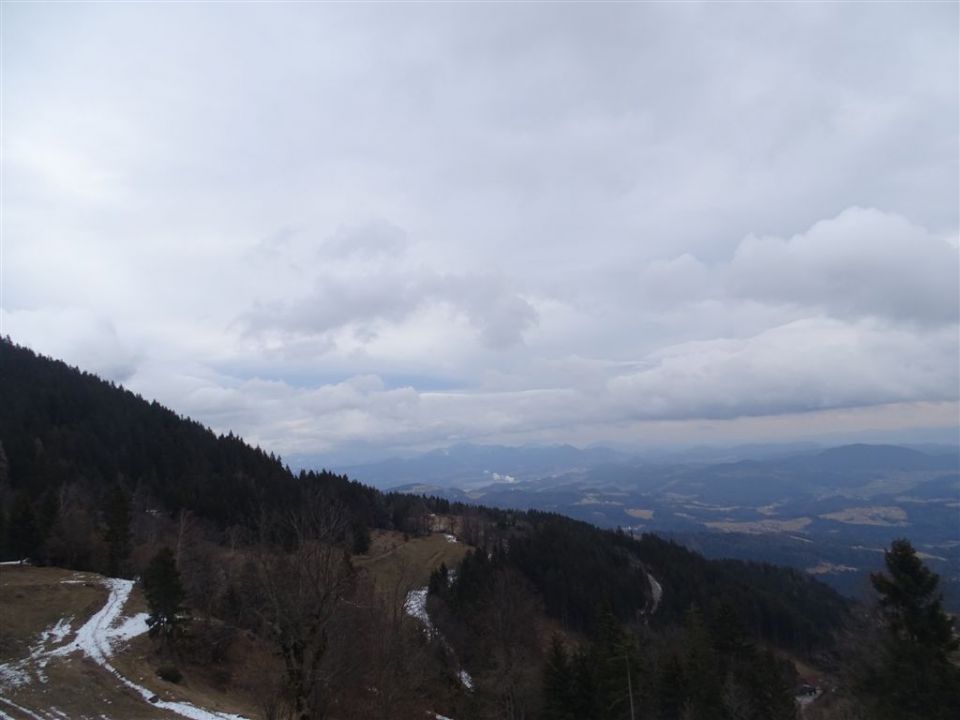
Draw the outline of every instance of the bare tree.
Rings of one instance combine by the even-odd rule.
[[[344,632],[355,607],[355,575],[347,553],[340,544],[347,528],[345,513],[317,494],[305,500],[298,511],[284,518],[270,518],[263,523],[255,562],[259,583],[259,613],[262,626],[277,648],[284,665],[286,706],[294,717],[316,720],[326,717],[335,698],[335,691],[343,686],[340,681],[355,674]]]
[[[439,693],[438,688],[428,688],[426,669],[434,659],[431,654],[430,639],[425,636],[423,626],[404,610],[408,592],[415,587],[413,571],[405,560],[398,559],[398,572],[392,580],[378,590],[371,587],[366,594],[376,600],[366,625],[368,685],[372,690],[363,717],[379,720],[391,720],[398,717],[415,717],[425,712],[424,697],[435,699]]]

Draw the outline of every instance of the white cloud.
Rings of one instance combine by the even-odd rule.
[[[761,416],[785,435],[816,417],[866,427],[902,406],[913,425],[942,424],[957,395],[958,245],[958,89],[956,6],[929,4],[743,6],[679,5],[233,5],[195,4],[17,4],[4,10],[4,332],[36,348],[127,383],[178,410],[277,450],[425,446],[461,439],[596,441],[703,433],[764,432]]]
[[[960,392],[960,373],[955,362],[960,352],[956,330],[949,328],[919,334],[866,321],[852,324],[830,318],[810,318],[767,330],[750,338],[706,340],[666,348],[648,357],[649,368],[612,379],[609,384],[610,392],[637,418],[680,419],[773,415],[914,401],[956,401]]]
[[[115,327],[110,320],[82,308],[50,308],[52,309],[0,311],[5,332],[18,342],[38,349],[45,354],[114,382],[126,382],[134,376],[143,357],[142,351],[119,337]]]
[[[960,260],[956,247],[902,217],[871,209],[849,208],[835,218],[818,222],[806,232],[787,239],[772,237],[749,237],[739,244],[729,268],[729,287],[732,294],[763,301],[792,303],[848,317],[878,316],[927,324],[954,323],[958,318],[960,290],[958,267]]]

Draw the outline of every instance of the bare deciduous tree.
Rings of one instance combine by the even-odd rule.
[[[288,713],[298,718],[316,720],[326,717],[343,679],[352,674],[350,645],[344,635],[351,622],[355,601],[355,574],[346,551],[339,544],[346,529],[344,512],[316,494],[306,499],[297,512],[284,518],[273,517],[262,524],[261,537],[255,561],[259,584],[259,613],[262,627],[275,644],[283,662],[286,702],[279,705],[289,707]]]

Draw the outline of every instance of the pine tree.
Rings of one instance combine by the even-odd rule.
[[[168,547],[163,547],[152,559],[142,577],[143,586],[150,612],[147,622],[150,628],[151,638],[159,635],[164,638],[172,638],[179,623],[185,594],[176,565],[173,551]]]
[[[722,687],[723,679],[720,674],[720,662],[710,633],[699,610],[692,608],[688,611],[686,622],[686,649],[684,661],[684,674],[686,678],[688,695],[687,711],[684,716],[700,720],[713,720],[722,702]]]
[[[865,658],[856,689],[877,718],[904,720],[936,720],[960,717],[960,672],[949,656],[959,648],[950,619],[942,610],[942,598],[938,590],[939,576],[925,567],[908,540],[897,539],[885,554],[886,573],[871,574],[871,582],[879,595],[878,608],[885,635],[874,657]]]
[[[39,552],[41,539],[34,510],[29,498],[24,491],[19,491],[15,497],[10,512],[8,528],[8,547],[16,559],[21,560],[33,557]]]
[[[107,500],[105,516],[107,525],[104,537],[108,545],[108,574],[113,577],[118,577],[122,575],[123,566],[130,552],[131,533],[130,528],[131,521],[130,500],[125,490],[117,483],[112,489]]]
[[[603,713],[602,717],[612,720],[636,718],[636,701],[639,684],[638,670],[640,665],[635,645],[617,620],[609,610],[604,610],[601,614],[598,623],[598,638],[594,648],[595,656],[595,666],[600,705]]]
[[[672,654],[661,661],[657,675],[657,688],[658,720],[679,720],[686,700],[686,681],[683,664],[677,655]]]
[[[562,641],[558,636],[553,636],[544,669],[544,703],[542,717],[546,720],[576,720],[574,713],[575,700],[574,695],[575,688],[573,667]]]

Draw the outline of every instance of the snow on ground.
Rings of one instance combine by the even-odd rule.
[[[428,593],[428,587],[409,591],[404,604],[404,609],[407,614],[418,620],[424,625],[425,631],[428,637],[433,637],[436,631],[430,619],[426,609],[426,604]]]
[[[652,574],[647,573],[647,575],[651,590],[653,602],[652,608],[650,612],[651,615],[655,613],[662,599],[663,591],[661,584],[656,580]]]
[[[114,646],[147,632],[146,613],[141,613],[131,617],[120,617],[134,585],[133,581],[113,578],[105,578],[101,581],[110,593],[103,607],[78,629],[73,641],[52,649],[45,649],[49,638],[61,643],[70,631],[69,622],[62,619],[54,626],[41,633],[41,644],[32,649],[30,657],[12,666],[0,665],[0,687],[15,687],[30,681],[30,670],[32,665],[39,680],[44,681],[42,670],[50,658],[67,656],[80,650],[127,687],[155,706],[193,720],[245,720],[242,716],[205,710],[189,703],[156,699],[156,693],[129,680],[108,662],[114,651]],[[39,720],[43,718],[0,697],[5,703],[30,717]],[[8,678],[14,681],[9,686],[3,681]],[[18,682],[26,675],[26,682]]]
[[[821,689],[817,688],[814,692],[795,696],[796,701],[802,708],[808,705],[818,698],[822,693]]]
[[[455,656],[453,649],[432,623],[427,612],[426,605],[429,589],[427,587],[409,591],[404,604],[404,609],[407,614],[420,621],[424,626],[424,630],[429,638],[436,637],[450,654]],[[458,678],[465,688],[471,691],[475,688],[471,675],[461,668],[458,673]]]
[[[16,663],[0,664],[0,689],[15,688],[30,682],[30,676],[25,667],[27,661],[23,661]]]
[[[0,703],[2,703],[8,708],[12,708],[33,720],[44,720],[46,719],[6,698],[0,696]],[[0,717],[8,718],[8,715],[4,715]]]
[[[62,618],[54,625],[46,629],[39,634],[37,642],[31,646],[27,657],[15,662],[0,664],[0,690],[16,688],[30,683],[34,677],[41,682],[47,682],[43,671],[53,652],[48,646],[62,643],[71,631],[70,618]]]
[[[451,543],[457,543],[459,542],[457,538],[453,535],[448,533],[444,533],[444,536],[447,541]]]

